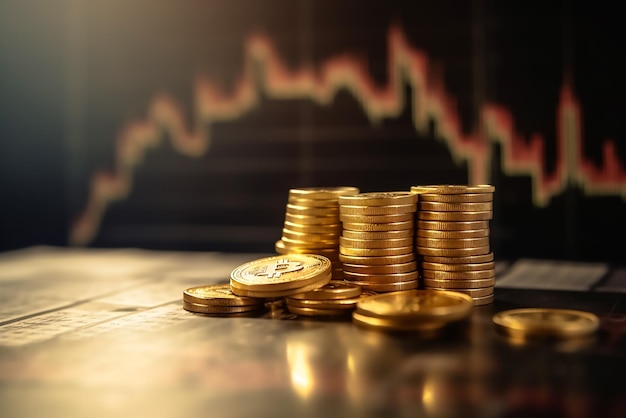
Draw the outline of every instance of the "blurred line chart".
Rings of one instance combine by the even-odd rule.
[[[626,199],[626,171],[617,154],[615,139],[605,139],[602,144],[602,160],[600,165],[584,156],[584,148],[581,106],[569,84],[561,86],[559,101],[556,105],[556,160],[552,172],[546,170],[546,139],[541,133],[525,134],[517,132],[512,112],[501,104],[485,103],[480,107],[479,118],[471,132],[464,133],[455,98],[429,68],[429,55],[411,46],[400,27],[392,26],[388,32],[388,79],[386,85],[380,86],[375,83],[363,60],[347,54],[332,57],[316,66],[305,66],[295,69],[288,68],[271,40],[262,34],[251,34],[244,45],[244,68],[232,91],[226,92],[217,84],[204,78],[197,78],[194,83],[193,126],[186,126],[184,108],[171,96],[163,94],[155,96],[148,104],[145,119],[130,122],[120,130],[115,145],[115,162],[112,170],[95,172],[90,179],[87,202],[69,230],[69,244],[74,245],[87,245],[96,237],[107,208],[112,202],[125,199],[132,191],[134,171],[142,164],[147,150],[160,145],[167,135],[177,153],[191,157],[201,157],[211,148],[211,123],[236,121],[260,105],[262,97],[275,101],[307,100],[324,107],[332,106],[338,92],[347,91],[354,97],[373,126],[380,124],[384,119],[397,118],[410,104],[413,125],[417,134],[426,134],[432,120],[435,127],[435,137],[444,142],[457,165],[467,164],[468,184],[489,183],[495,143],[500,144],[501,170],[507,176],[527,176],[531,178],[533,202],[536,207],[547,207],[551,198],[569,187],[578,187],[588,196],[619,196]],[[412,90],[411,104],[406,96],[406,86]]]

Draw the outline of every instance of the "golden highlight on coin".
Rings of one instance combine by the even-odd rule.
[[[564,338],[576,338],[589,336],[597,331],[600,323],[599,318],[593,313],[577,310],[549,308],[522,308],[498,312],[492,319],[498,330],[503,332],[512,337],[541,337]]]

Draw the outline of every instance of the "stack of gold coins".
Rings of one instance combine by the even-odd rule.
[[[326,285],[314,290],[289,296],[285,299],[287,308],[292,313],[303,316],[343,316],[350,315],[354,309],[362,294],[362,289],[360,286],[343,281],[332,280]]]
[[[323,256],[315,254],[289,254],[267,257],[245,263],[234,269],[231,273],[230,286],[232,293],[239,296],[253,297],[266,299],[271,298],[283,297],[312,290],[326,285],[331,279],[331,263],[329,259]]]
[[[197,313],[216,315],[233,315],[259,311],[264,308],[264,300],[257,298],[243,297],[233,294],[229,284],[216,284],[189,288],[183,291],[183,306],[186,310]]]
[[[338,200],[339,196],[359,193],[359,188],[348,186],[313,188],[306,188],[290,189],[282,234],[282,238],[275,243],[276,253],[283,254],[297,253],[302,254],[320,254],[330,259],[332,263],[333,279],[342,279],[342,267],[338,258],[339,244],[339,238],[342,228],[339,217],[339,207]]]
[[[474,305],[483,305],[493,302],[495,279],[494,255],[490,248],[489,223],[493,216],[493,195],[495,188],[491,185],[432,185],[411,187],[411,192],[419,196],[418,201],[416,236],[416,251],[418,255],[423,287],[427,289],[446,289],[464,293],[472,297]]]
[[[339,210],[343,228],[339,243],[339,258],[343,263],[344,279],[375,292],[388,292],[418,288],[418,274],[414,248],[415,225],[414,220],[417,199],[415,195],[409,192],[372,192],[339,197]]]
[[[464,294],[452,291],[427,290],[413,290],[394,292],[373,296],[358,302],[355,310],[352,315],[353,322],[357,325],[391,331],[419,331],[428,333],[439,330],[448,324],[466,318],[470,312],[472,305],[471,297]]]

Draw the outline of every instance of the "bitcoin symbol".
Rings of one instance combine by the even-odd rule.
[[[269,278],[278,278],[284,273],[292,272],[297,271],[303,268],[303,267],[301,262],[294,262],[287,259],[279,259],[273,265],[268,265],[264,271],[256,273],[257,276],[266,276]]]

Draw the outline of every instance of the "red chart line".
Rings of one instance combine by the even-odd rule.
[[[348,54],[331,58],[316,67],[287,68],[270,39],[256,33],[249,37],[244,48],[245,64],[240,78],[232,92],[226,93],[210,80],[200,79],[195,81],[194,127],[186,126],[183,108],[167,95],[156,96],[148,105],[146,119],[127,124],[117,137],[114,170],[96,172],[91,179],[89,196],[85,208],[71,227],[69,240],[72,245],[86,245],[95,238],[106,210],[112,202],[126,198],[132,190],[134,170],[141,164],[147,150],[160,145],[165,132],[169,133],[174,149],[181,154],[191,157],[203,156],[210,149],[210,127],[213,122],[235,121],[259,105],[261,93],[273,100],[308,99],[320,106],[332,106],[338,91],[349,91],[360,104],[363,111],[374,126],[384,119],[398,117],[407,105],[404,89],[407,85],[413,90],[412,123],[418,135],[427,132],[430,119],[435,122],[438,137],[444,141],[457,164],[467,163],[469,184],[489,183],[494,142],[501,145],[501,170],[508,176],[531,176],[534,205],[541,207],[548,204],[551,197],[571,186],[578,186],[588,195],[613,195],[626,197],[626,172],[616,153],[614,141],[607,139],[603,145],[603,162],[598,166],[583,155],[582,116],[581,107],[568,84],[562,87],[557,109],[556,165],[552,173],[545,172],[545,140],[541,134],[532,134],[527,142],[525,134],[517,132],[513,115],[505,106],[488,103],[482,106],[478,125],[469,133],[463,132],[455,98],[448,93],[442,83],[428,76],[428,55],[410,45],[401,29],[393,26],[388,33],[388,83],[379,87],[368,73],[366,64]]]

